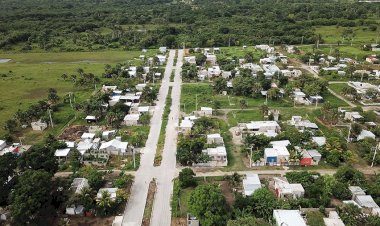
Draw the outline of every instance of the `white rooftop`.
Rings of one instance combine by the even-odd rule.
[[[93,139],[95,137],[95,133],[82,133],[84,134],[80,137],[83,139]]]
[[[112,140],[101,144],[101,145],[99,149],[101,150],[102,149],[106,149],[110,147],[114,147],[121,150],[122,154],[124,151],[125,153],[128,146],[128,142],[123,142],[119,140],[115,139]]]
[[[184,119],[184,120],[181,121],[180,126],[182,128],[192,128],[194,123],[193,121]]]
[[[322,146],[326,144],[326,138],[324,137],[312,137],[312,141],[316,143],[318,146]]]
[[[277,225],[299,226],[307,226],[304,220],[301,215],[299,210],[274,210],[273,213],[273,215],[277,223]]]
[[[379,208],[379,207],[373,199],[371,195],[360,195],[356,197],[355,200],[361,207],[370,208]]]
[[[285,147],[291,144],[289,140],[282,140],[278,141],[272,141],[269,143],[273,146],[271,147],[279,146],[283,146]]]
[[[129,114],[124,117],[124,121],[135,121],[139,120],[140,115],[138,114]]]
[[[66,148],[64,149],[57,149],[55,152],[55,156],[58,157],[67,157],[68,153],[70,152],[70,148]]]

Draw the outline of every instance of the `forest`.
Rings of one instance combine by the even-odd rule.
[[[262,43],[281,44],[310,44],[317,41],[324,42],[315,32],[314,27],[332,25],[343,27],[369,26],[377,25],[380,12],[378,4],[362,3],[350,0],[228,0],[196,0],[192,1],[154,0],[27,0],[20,1],[8,0],[0,0],[0,49],[4,51],[18,51],[22,52],[35,51],[91,51],[107,49],[130,49],[153,48],[160,46],[166,46],[174,48],[185,45],[189,47],[254,45]]]

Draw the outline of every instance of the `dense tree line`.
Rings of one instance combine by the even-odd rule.
[[[36,48],[47,50],[76,51],[93,50],[108,48],[133,48],[165,46],[172,47],[182,46],[183,42],[192,47],[238,45],[274,42],[278,44],[283,43],[313,43],[319,38],[315,36],[312,26],[325,25],[335,25],[349,27],[360,25],[371,27],[377,26],[374,18],[379,16],[379,7],[363,3],[344,1],[312,0],[305,1],[283,0],[252,0],[190,1],[186,3],[178,1],[164,0],[141,1],[133,0],[122,1],[118,0],[77,1],[67,0],[60,1],[38,0],[17,1],[3,0],[0,12],[0,49],[11,49],[17,45],[22,50],[26,51]],[[134,25],[144,25],[138,28]]]

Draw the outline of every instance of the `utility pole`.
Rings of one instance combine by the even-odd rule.
[[[352,123],[349,124],[349,129],[348,133],[347,142],[348,144],[350,142],[350,138],[351,130]]]
[[[267,105],[268,97],[268,93],[266,93],[266,98],[265,105]]]
[[[72,96],[72,92],[69,92],[69,96],[70,106],[73,108],[71,97]]]
[[[302,36],[301,45],[303,45],[304,37],[305,36]]]
[[[373,167],[375,158],[377,154],[377,151],[380,147],[380,143],[378,143],[377,147],[376,145],[374,152],[375,150],[374,155],[372,161],[371,167]]]
[[[51,114],[51,109],[48,109],[48,111],[50,119],[51,127],[54,128],[53,122]]]
[[[132,150],[133,154],[133,157],[134,169],[136,168],[135,153],[134,146]]]
[[[253,147],[251,144],[250,151],[250,168],[252,168],[252,151]]]
[[[198,102],[197,98],[198,94],[196,94],[196,112],[198,108]]]

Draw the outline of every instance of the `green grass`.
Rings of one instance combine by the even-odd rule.
[[[324,215],[321,212],[317,211],[311,211],[306,213],[307,219],[307,224],[310,226],[317,226],[324,225],[324,223],[323,219]]]
[[[329,102],[335,107],[345,107],[349,106],[346,102],[338,98],[329,92],[328,91],[322,95],[324,99],[325,102]]]
[[[313,51],[316,52],[321,52],[321,53],[329,55],[334,53],[334,49],[338,49],[340,53],[341,57],[350,57],[355,59],[356,58],[359,60],[365,59],[365,57],[373,53],[374,52],[369,51],[365,51],[360,48],[362,47],[358,45],[348,46],[319,46],[319,48],[314,50],[312,46],[311,45],[309,46],[304,46],[298,47],[303,51],[312,53]]]
[[[348,87],[348,85],[344,83],[339,83],[335,84],[329,84],[329,88],[338,94],[342,94],[343,89],[346,87]]]
[[[259,62],[258,61],[261,57],[261,56],[265,55],[265,52],[260,50],[255,49],[254,47],[250,46],[245,49],[244,49],[240,46],[238,47],[222,47],[221,49],[221,53],[216,54],[218,58],[218,56],[232,57],[235,56],[239,58],[244,58],[244,56],[248,53],[253,53],[255,61]]]
[[[69,92],[73,92],[76,97],[76,101],[80,102],[87,99],[91,96],[93,89],[80,89],[74,86],[73,82],[68,80],[64,81],[60,76],[65,73],[68,75],[75,74],[78,68],[82,68],[86,72],[90,72],[100,77],[104,70],[104,64],[113,64],[127,62],[128,59],[133,59],[141,54],[139,51],[106,51],[104,52],[78,52],[72,53],[68,52],[60,53],[0,53],[0,58],[8,58],[13,60],[8,63],[4,63],[0,64],[0,74],[6,74],[7,77],[0,77],[0,88],[2,91],[2,96],[0,100],[0,136],[4,135],[5,131],[3,129],[4,122],[12,117],[15,112],[19,109],[24,110],[29,106],[47,97],[48,89],[54,87],[57,91],[59,96],[63,97]],[[58,112],[53,115],[60,122],[54,130],[41,133],[25,130],[25,134],[31,137],[31,142],[37,138],[41,137],[48,132],[56,133],[66,124],[68,120],[74,113],[68,105],[64,105]],[[146,56],[155,54],[154,50],[149,50]],[[55,62],[53,63],[45,63],[47,62]]]
[[[348,28],[337,26],[317,26],[319,27],[315,27],[315,33],[323,35],[322,36],[323,40],[327,43],[331,43],[335,44],[339,41],[342,41],[342,32]],[[378,31],[372,31],[367,28],[369,27],[362,26],[358,26],[351,29],[356,33],[353,41],[353,44],[375,43],[379,35]],[[344,43],[349,44],[352,42],[350,41],[344,41]]]
[[[219,95],[215,95],[212,88],[209,84],[199,83],[193,84],[182,84],[181,101],[181,110],[187,113],[195,111],[196,105],[196,99],[198,102],[198,111],[202,107],[213,107],[215,101],[220,101],[222,109],[240,109],[240,100],[246,100],[249,108],[259,107],[265,103],[265,98],[259,97],[261,98],[240,97],[231,95],[229,96]],[[293,102],[286,98],[276,101],[268,100],[268,105],[275,107],[293,107]]]
[[[235,126],[239,123],[254,121],[263,120],[263,116],[258,107],[257,109],[251,110],[241,110],[231,111],[227,114],[228,120],[228,122],[231,127]]]
[[[162,158],[162,154],[165,142],[166,134],[166,128],[168,123],[170,111],[171,103],[172,105],[172,100],[171,95],[172,87],[169,87],[168,96],[167,94],[164,111],[162,119],[162,125],[161,123],[160,133],[158,141],[154,164],[155,166],[159,166],[161,163]]]

